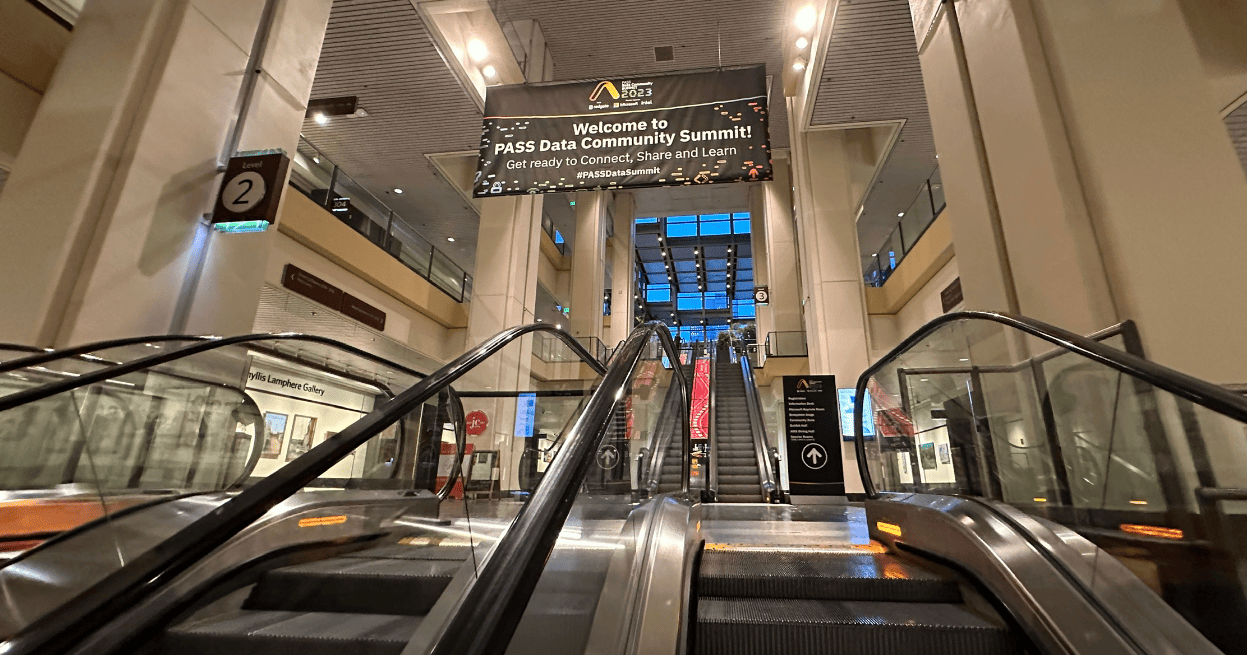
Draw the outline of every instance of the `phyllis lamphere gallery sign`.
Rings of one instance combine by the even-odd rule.
[[[605,188],[619,188],[765,180],[773,178],[768,133],[767,84],[763,65],[692,73],[566,83],[498,86],[488,88],[474,195],[478,197]]]

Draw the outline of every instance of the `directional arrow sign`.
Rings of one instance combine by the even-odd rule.
[[[605,445],[597,452],[597,463],[601,469],[608,470],[614,468],[619,461],[619,454],[616,447],[612,445]]]
[[[826,450],[820,445],[816,443],[809,443],[802,451],[802,459],[810,469],[816,470],[822,468],[826,463],[828,459]]]

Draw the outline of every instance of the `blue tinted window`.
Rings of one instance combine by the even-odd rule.
[[[733,318],[751,318],[756,317],[756,309],[753,302],[751,301],[734,301],[733,306]]]
[[[648,217],[644,218],[637,218],[634,223],[641,224],[650,224],[657,223],[658,219],[654,217]]]
[[[646,292],[646,300],[649,302],[670,302],[671,298],[671,293],[669,285],[655,285],[648,288]]]
[[[677,310],[697,310],[702,309],[702,299],[700,293],[681,293],[677,295]]]
[[[682,216],[670,216],[666,219],[668,223],[684,223],[697,222],[697,215],[684,215]]]
[[[667,237],[688,237],[697,235],[697,223],[671,223],[669,222],[667,226]]]
[[[751,214],[748,212],[741,212],[732,214],[732,218],[735,220],[748,220],[751,218]]]
[[[725,292],[721,293],[705,293],[705,308],[708,310],[728,309],[728,300]]]
[[[725,235],[731,233],[731,224],[727,221],[716,221],[714,222],[703,222],[701,225],[701,235]]]
[[[555,229],[554,240],[556,244],[561,244],[565,243],[564,238],[560,231],[556,230]]]
[[[747,220],[737,220],[733,221],[733,229],[736,234],[750,234],[750,221],[746,219]]]
[[[703,222],[722,221],[730,220],[729,214],[710,214],[708,215],[701,215],[699,219]]]

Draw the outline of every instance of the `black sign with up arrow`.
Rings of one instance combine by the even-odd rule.
[[[834,375],[816,376],[784,376],[785,434],[788,455],[787,463],[792,495],[844,495],[844,480],[840,444],[840,432],[838,418],[837,392]]]

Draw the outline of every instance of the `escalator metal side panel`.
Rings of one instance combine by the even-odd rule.
[[[1151,592],[1135,600],[1136,608],[1127,609],[1118,604],[1120,593],[1131,593],[1129,586],[1110,593],[1085,587],[1073,573],[1062,569],[1070,562],[1091,552],[1080,545],[1062,552],[1061,540],[1054,532],[1045,537],[1027,534],[1035,527],[999,512],[996,508],[970,499],[924,494],[884,494],[878,499],[865,501],[870,537],[890,546],[900,546],[952,564],[979,582],[1000,602],[1040,651],[1050,655],[1072,655],[1090,653],[1101,655],[1213,655],[1221,653]],[[1119,620],[1122,610],[1142,612],[1132,620]],[[1116,573],[1105,585],[1124,582]],[[1170,637],[1183,634],[1189,635],[1176,643]],[[1099,559],[1112,557],[1106,553],[1099,553]],[[1140,627],[1148,622],[1153,628]]]
[[[327,542],[343,542],[384,532],[398,516],[421,516],[436,518],[438,510],[436,495],[425,490],[406,491],[335,490],[299,492],[274,507],[263,517],[142,601],[125,611],[75,646],[73,653],[111,652],[178,607],[188,595],[204,587],[228,572],[280,549]],[[188,523],[199,517],[188,518]]]

